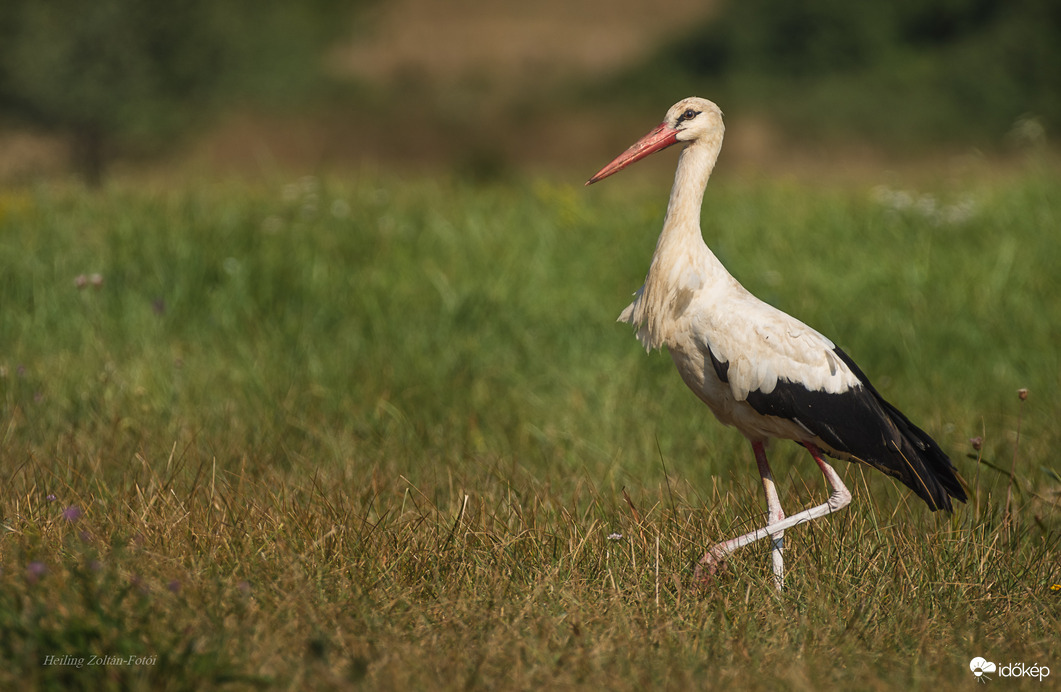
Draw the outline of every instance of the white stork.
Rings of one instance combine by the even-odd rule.
[[[728,272],[704,242],[699,224],[703,193],[721,148],[724,130],[721,110],[711,101],[694,97],[682,100],[670,108],[664,121],[586,182],[592,184],[653,153],[680,142],[684,142],[664,222],[645,282],[618,320],[635,326],[638,338],[648,351],[666,346],[683,380],[723,424],[734,426],[751,442],[767,498],[768,516],[766,527],[710,547],[697,566],[697,578],[714,573],[728,552],[770,536],[776,587],[783,588],[784,572],[782,539],[784,530],[843,508],[852,498],[836,471],[822,457],[822,452],[834,458],[865,463],[903,482],[934,510],[951,510],[951,497],[964,502],[967,498],[951,461],[932,438],[885,401],[850,357],[819,332],[753,296]],[[833,490],[827,502],[785,518],[764,449],[771,438],[790,439],[806,447]]]

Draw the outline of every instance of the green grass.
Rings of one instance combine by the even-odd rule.
[[[970,658],[1061,667],[1058,512],[1061,385],[1061,187],[1055,174],[1040,171],[1005,181],[938,184],[938,204],[973,200],[969,218],[946,223],[869,187],[720,179],[709,190],[703,222],[708,243],[748,288],[828,334],[860,363],[885,395],[938,438],[970,484],[971,500],[951,516],[935,515],[891,479],[843,462],[836,465],[856,496],[849,510],[787,533],[788,589],[773,594],[765,545],[735,553],[724,578],[707,592],[692,584],[691,567],[709,544],[762,522],[763,503],[750,449],[735,431],[721,427],[682,385],[665,354],[646,355],[617,316],[645,274],[665,203],[664,183],[643,186],[634,175],[592,189],[542,179],[493,187],[369,174],[271,183],[204,182],[167,188],[118,183],[97,195],[52,186],[0,192],[0,685],[56,689],[641,689],[725,686],[759,689],[964,689],[973,684]],[[795,445],[778,443],[771,452],[787,511],[822,501],[826,492],[817,472]],[[47,656],[147,658],[131,665],[44,665]]]

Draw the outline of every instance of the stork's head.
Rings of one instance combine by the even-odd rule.
[[[639,160],[679,142],[691,142],[703,139],[720,139],[724,129],[721,110],[711,101],[697,97],[690,97],[680,101],[671,107],[662,123],[638,141],[587,181],[586,185],[597,182],[617,172]]]

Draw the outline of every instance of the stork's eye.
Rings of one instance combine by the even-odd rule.
[[[678,123],[693,119],[700,114],[700,111],[696,111],[690,108],[685,111],[678,119]]]

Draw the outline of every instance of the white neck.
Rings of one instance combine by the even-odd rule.
[[[647,348],[658,348],[666,343],[672,321],[678,317],[675,307],[685,305],[694,292],[723,284],[739,286],[703,241],[700,228],[700,214],[704,192],[721,147],[722,135],[720,131],[717,136],[698,139],[686,147],[681,153],[664,223],[645,282],[635,301],[620,318],[638,326],[638,337]]]
[[[661,238],[678,233],[695,231],[698,236],[701,209],[704,193],[718,156],[721,146],[721,137],[710,140],[700,139],[687,146],[681,151],[669,202]]]
[[[663,227],[653,257],[649,278],[665,281],[664,277],[651,277],[657,269],[672,273],[662,264],[692,255],[700,266],[712,274],[720,273],[730,279],[728,273],[703,241],[700,225],[701,208],[706,187],[721,149],[722,132],[714,137],[697,139],[681,151]]]

